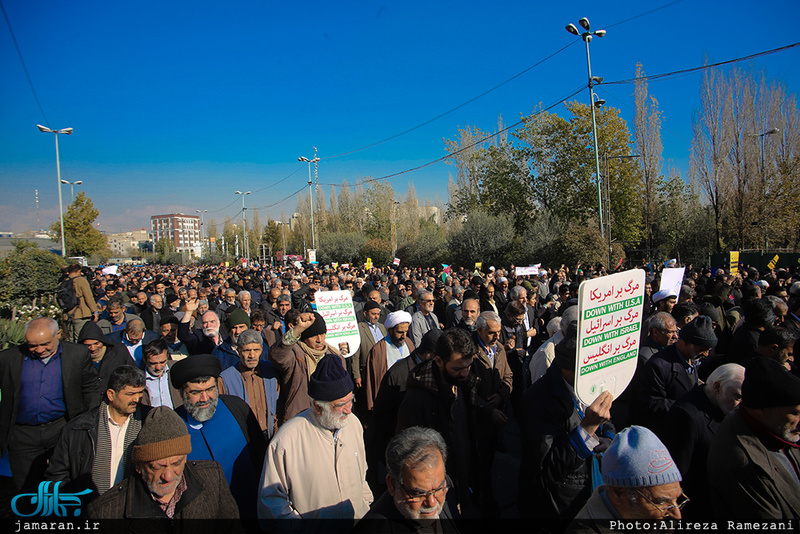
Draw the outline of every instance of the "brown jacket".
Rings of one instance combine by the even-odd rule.
[[[474,359],[473,368],[473,372],[481,378],[478,394],[485,399],[497,392],[502,398],[505,404],[508,399],[512,390],[513,376],[511,369],[508,364],[505,349],[500,343],[496,343],[497,349],[494,359],[494,366],[493,368],[488,357],[488,352],[480,342],[476,331],[473,337],[473,341],[478,349],[478,357]]]
[[[360,336],[360,344],[359,348],[354,354],[352,358],[353,379],[366,379],[366,368],[369,354],[374,346],[381,339],[373,340],[372,333],[366,322],[358,322],[358,329]],[[387,331],[383,324],[378,323],[378,326],[384,337],[387,335]]]
[[[306,361],[306,355],[297,343],[290,345],[285,345],[282,338],[270,349],[268,357],[270,362],[274,365],[279,377],[280,391],[277,406],[277,420],[279,426],[294,416],[310,407],[308,392],[308,367]],[[346,370],[346,363],[343,357],[339,355],[343,366]]]
[[[101,531],[114,532],[242,532],[238,507],[231,494],[221,467],[213,460],[186,461],[184,471],[187,487],[176,505],[173,519],[169,520],[165,513],[153,499],[140,475],[136,474],[125,479],[88,505],[86,517],[100,521]],[[183,521],[188,519],[201,521]]]
[[[367,410],[372,410],[378,393],[381,382],[388,369],[387,366],[387,360],[386,341],[384,339],[377,342],[370,352],[367,362],[365,381],[366,400]],[[415,350],[413,342],[406,336],[405,342],[410,354]]]
[[[98,309],[89,283],[84,276],[76,276],[73,281],[75,292],[78,299],[78,305],[67,313],[77,319],[90,318]]]

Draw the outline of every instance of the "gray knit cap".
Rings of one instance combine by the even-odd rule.
[[[650,487],[682,481],[682,476],[667,448],[651,430],[640,426],[630,426],[617,434],[608,450],[603,454],[602,463],[602,473],[604,483],[609,486],[622,487]]]
[[[132,451],[132,460],[137,463],[146,463],[174,456],[187,455],[191,452],[191,441],[186,424],[182,418],[173,410],[164,406],[160,406],[149,411],[144,420]]]

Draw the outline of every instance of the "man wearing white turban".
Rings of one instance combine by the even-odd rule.
[[[391,366],[410,355],[416,347],[407,336],[412,317],[407,311],[396,311],[388,314],[385,326],[389,333],[373,347],[368,357],[367,364],[365,385],[367,410],[372,411],[380,384],[384,375]]]

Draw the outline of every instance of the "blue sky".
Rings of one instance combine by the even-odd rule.
[[[36,227],[34,189],[38,189],[42,227],[58,218],[54,137],[37,131],[37,122],[56,128],[74,127],[74,135],[59,137],[63,179],[84,181],[83,188],[100,210],[100,228],[109,233],[148,225],[151,213],[208,211],[219,222],[238,213],[242,203],[233,190],[252,190],[247,208],[259,207],[262,221],[295,211],[295,198],[266,208],[306,185],[307,169],[296,157],[313,155],[313,145],[320,150],[319,182],[327,184],[398,173],[444,156],[443,138],[455,137],[458,127],[473,125],[492,132],[499,113],[509,125],[541,103],[550,104],[587,82],[584,43],[564,30],[566,24],[588,16],[594,29],[607,28],[608,35],[591,43],[593,72],[609,81],[632,78],[638,61],[649,75],[740,57],[796,42],[793,28],[776,22],[798,20],[800,5],[796,0],[751,2],[717,0],[586,2],[477,1],[305,2],[148,2],[2,0],[45,117],[39,110],[4,21],[0,31],[0,230],[19,232]],[[699,104],[700,74],[649,83],[663,112],[665,172],[670,165],[686,176],[693,115]],[[447,199],[447,180],[452,167],[439,163],[389,180],[396,192],[403,195],[412,181],[420,197]],[[738,65],[749,71],[764,71],[796,94],[800,83],[800,47]],[[467,101],[524,70],[573,41],[566,50],[482,98],[406,135],[346,156],[333,157],[407,130]],[[631,122],[633,111],[632,85],[601,86],[595,90]],[[587,102],[586,89],[575,98]],[[664,5],[668,7],[625,22]]]

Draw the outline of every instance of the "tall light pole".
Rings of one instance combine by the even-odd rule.
[[[47,133],[54,133],[55,137],[55,142],[57,166],[57,182],[59,198],[60,227],[61,233],[61,238],[62,258],[66,258],[65,237],[64,233],[63,210],[60,171],[60,163],[58,143],[58,133],[69,135],[73,134],[73,128],[66,128],[57,130],[53,130],[42,125],[37,124],[37,128],[42,132]]]
[[[770,129],[755,135],[759,137],[760,145],[760,152],[763,194],[765,203],[767,200],[767,177],[765,164],[764,145],[764,140],[766,136],[773,135],[780,132],[779,128],[774,127]],[[767,211],[765,206],[762,206],[762,214],[761,219],[764,230],[764,251],[767,252],[768,248],[768,235],[766,215]]]
[[[200,225],[201,241],[202,247],[206,247],[206,242],[204,234],[204,224],[203,215],[209,211],[207,210],[194,210],[199,214],[200,218]],[[205,253],[210,255],[210,246],[206,248],[208,249]]]
[[[242,201],[242,212],[244,236],[243,243],[244,248],[244,252],[243,256],[249,261],[249,250],[247,244],[248,241],[247,236],[246,211],[245,204],[245,196],[251,194],[251,191],[242,192],[237,190],[234,194],[241,195]]]
[[[315,216],[313,204],[313,200],[311,172],[311,165],[313,162],[315,169],[315,179],[318,179],[318,163],[321,159],[317,157],[317,148],[313,146],[314,150],[314,157],[310,159],[304,156],[298,157],[298,161],[304,162],[308,163],[309,178],[308,180],[310,201],[311,217],[312,244],[312,248],[316,250],[315,221]]]
[[[83,183],[80,179],[74,182],[70,182],[66,180],[62,179],[60,179],[60,183],[66,185],[70,185],[71,191],[71,203],[74,203],[74,185],[80,185]]]
[[[586,31],[581,33],[575,25],[570,23],[566,26],[566,30],[573,35],[580,36],[586,44],[586,53],[588,73],[588,86],[590,94],[590,106],[592,123],[594,146],[595,166],[597,181],[599,226],[602,238],[604,238],[603,214],[602,207],[602,192],[600,168],[597,129],[595,112],[596,96],[593,90],[594,85],[599,84],[603,78],[592,76],[590,57],[589,44],[594,36],[602,38],[606,35],[606,30],[601,30],[591,31],[589,20],[585,17],[579,20],[580,26]]]

